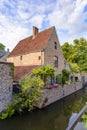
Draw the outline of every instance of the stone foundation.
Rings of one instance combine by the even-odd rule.
[[[69,95],[81,89],[82,89],[82,82],[75,82],[77,83],[73,83],[69,85],[64,85],[64,87],[58,86],[60,87],[49,89],[45,89],[41,91],[41,97],[39,101],[39,103],[38,101],[35,105],[39,108],[42,108],[50,104],[55,102],[56,101],[62,99],[60,98],[64,98],[64,97]]]

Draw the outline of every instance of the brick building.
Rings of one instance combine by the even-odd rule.
[[[15,76],[14,80],[17,81],[21,79],[21,78],[27,74],[29,74],[32,70],[33,69],[38,67],[42,65],[46,65],[48,64],[56,68],[56,73],[59,74],[57,73],[61,74],[62,69],[66,68],[66,69],[70,70],[70,69],[66,62],[61,49],[58,38],[55,27],[54,26],[50,28],[43,31],[39,32],[39,29],[37,27],[33,26],[33,32],[31,36],[20,41],[19,42],[10,54],[7,60],[10,62],[13,62],[15,66]]]

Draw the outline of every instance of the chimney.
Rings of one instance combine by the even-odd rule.
[[[7,52],[9,52],[9,48],[7,48]]]
[[[33,38],[35,38],[38,33],[38,29],[39,30],[37,27],[33,26]]]

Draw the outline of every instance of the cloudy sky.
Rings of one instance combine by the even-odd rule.
[[[32,33],[32,27],[33,25],[38,27],[40,31],[41,31],[52,26],[55,26],[60,42],[60,44],[62,44],[67,41],[67,42],[71,42],[73,39],[83,37],[87,39],[87,0],[0,0],[0,43],[2,43],[8,48],[11,50],[13,49],[20,39],[22,39],[31,35]]]

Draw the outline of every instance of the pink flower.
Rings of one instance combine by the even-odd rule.
[[[49,88],[55,88],[59,86],[59,84],[51,84],[50,83]]]

